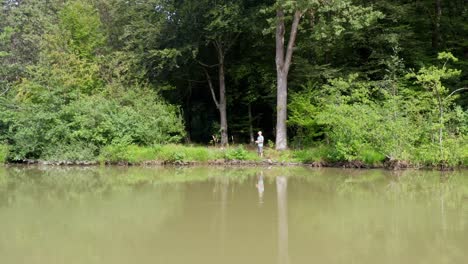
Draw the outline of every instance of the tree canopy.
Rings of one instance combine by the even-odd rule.
[[[311,147],[324,144],[334,148],[333,157],[339,160],[352,160],[364,152],[375,152],[389,159],[406,159],[410,156],[433,155],[429,159],[446,160],[457,151],[467,151],[460,146],[467,145],[468,117],[468,16],[466,0],[424,0],[412,1],[394,0],[297,0],[143,0],[139,1],[109,0],[1,0],[0,21],[0,144],[9,145],[11,160],[54,157],[66,152],[76,152],[75,158],[96,157],[104,146],[115,144],[134,144],[144,146],[169,143],[232,144],[247,144],[253,141],[255,131],[262,130],[268,143],[278,149]]]

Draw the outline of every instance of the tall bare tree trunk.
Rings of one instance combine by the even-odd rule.
[[[440,38],[441,40],[440,33],[440,27],[442,12],[441,1],[443,0],[434,0],[434,8],[435,14],[433,23],[432,36],[432,48],[436,51],[437,51],[440,45]]]
[[[252,111],[251,107],[251,103],[249,103],[248,106],[248,116],[249,128],[250,144],[253,145],[255,140],[254,138],[253,125]]]
[[[277,112],[276,135],[276,150],[283,150],[287,149],[287,129],[286,125],[287,117],[287,80],[293,52],[293,49],[296,38],[299,22],[302,15],[301,11],[297,11],[295,12],[287,47],[285,55],[285,44],[284,40],[285,30],[284,12],[280,7],[277,11],[277,25],[275,37],[276,39],[276,55],[275,59],[277,72]]]
[[[439,145],[440,157],[441,159],[445,159],[444,154],[443,141],[443,137],[444,119],[444,112],[442,99],[440,94],[437,91],[437,96],[439,111],[439,139]],[[433,88],[436,89],[438,88]]]
[[[225,55],[225,51],[222,46],[218,43],[214,41],[214,45],[216,49],[218,58],[218,65],[207,65],[199,61],[199,63],[202,67],[205,73],[209,86],[213,100],[220,114],[220,123],[221,145],[224,146],[228,145],[228,132],[226,104],[226,97],[225,74],[225,61],[224,59]],[[214,87],[209,73],[207,69],[213,66],[218,66],[219,90],[219,100],[218,100],[214,90]]]
[[[224,58],[220,56],[219,73],[219,105],[220,119],[221,145],[225,147],[228,143],[228,134],[227,115],[226,108],[225,81],[224,62]]]
[[[192,88],[192,84],[189,80],[188,87],[188,94],[186,97],[186,107],[187,111],[184,111],[185,117],[186,115],[185,120],[187,120],[186,125],[187,134],[186,139],[186,143],[189,144],[191,143],[192,123],[192,119],[191,102]]]
[[[287,149],[287,129],[286,125],[287,117],[287,75],[282,72],[278,72],[277,75],[277,113],[276,136],[276,149],[281,150]]]

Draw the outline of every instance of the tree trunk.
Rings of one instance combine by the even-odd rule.
[[[287,129],[286,125],[287,117],[287,75],[281,72],[277,72],[277,113],[276,136],[276,150],[283,150],[287,149]]]
[[[251,105],[249,102],[248,107],[248,116],[249,128],[250,144],[253,145],[255,140],[254,138],[253,125],[253,121],[252,114]]]
[[[299,23],[302,13],[301,11],[295,11],[287,48],[285,53],[285,46],[284,37],[285,33],[284,12],[280,7],[277,11],[277,24],[275,37],[276,41],[276,55],[275,59],[277,72],[277,112],[276,135],[276,150],[283,150],[287,149],[287,129],[286,125],[287,115],[287,80],[290,66]]]
[[[435,13],[433,24],[432,37],[432,48],[436,51],[437,51],[440,45],[440,25],[442,13],[441,2],[441,0],[434,0],[435,2],[435,7],[434,5],[435,11],[434,9]]]
[[[444,115],[443,108],[443,103],[440,95],[437,91],[437,96],[439,111],[439,139],[438,137],[439,143],[440,155],[441,159],[445,159],[444,155],[443,146],[443,132],[444,122],[444,118],[443,113]]]
[[[191,81],[188,81],[188,92],[185,99],[185,109],[187,109],[183,112],[185,116],[186,124],[186,131],[187,133],[186,138],[185,140],[187,144],[190,144],[191,143],[192,123],[191,98],[192,92],[192,85]]]
[[[224,60],[225,59],[221,58],[220,57],[219,72],[219,103],[220,121],[221,145],[224,146],[228,145],[228,129],[227,120],[226,105],[225,84]]]
[[[207,69],[205,68],[212,67],[203,63],[199,62],[202,66],[206,76],[214,103],[219,111],[220,115],[220,122],[221,146],[225,146],[228,145],[228,127],[227,122],[226,99],[225,74],[225,66],[224,61],[225,51],[221,45],[215,41],[213,43],[216,49],[218,58],[218,65],[217,63],[218,68],[219,86],[219,101],[216,97],[211,79]]]

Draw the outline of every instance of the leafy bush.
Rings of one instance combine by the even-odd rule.
[[[440,146],[435,143],[429,143],[422,145],[415,150],[412,156],[413,158],[413,162],[419,165],[430,166],[435,166],[443,164],[450,166],[468,166],[468,141],[466,137],[464,138],[449,138],[444,141],[444,147],[442,155],[440,152]]]
[[[306,86],[304,92],[293,94],[290,106],[291,113],[289,124],[294,127],[297,132],[297,136],[293,141],[298,145],[303,146],[319,139],[326,141],[333,148],[323,156],[332,161],[347,161],[360,160],[368,164],[373,164],[381,162],[385,159],[412,161],[419,164],[435,165],[443,163],[452,166],[463,164],[466,158],[462,146],[466,145],[463,136],[467,130],[467,112],[461,108],[453,106],[453,100],[446,99],[444,105],[437,105],[433,91],[427,88],[432,82],[415,82],[419,87],[410,86],[405,78],[396,76],[376,83],[358,79],[356,75],[351,75],[346,79],[340,78],[331,80],[320,89],[315,89],[313,85]],[[448,74],[443,79],[460,74],[455,70],[451,71],[444,68],[431,67],[431,71],[426,72],[423,68],[419,75],[409,75],[419,80],[423,77],[430,80],[436,79],[438,87],[446,94],[448,89],[442,87],[436,69]],[[294,154],[298,160],[309,161],[319,158],[312,152],[307,150]],[[444,118],[440,117],[440,110],[443,106]],[[436,140],[439,146],[435,146]],[[438,142],[443,140],[442,144]]]
[[[151,147],[147,147],[128,144],[124,142],[120,143],[116,142],[116,143],[103,147],[99,156],[100,163],[112,163],[127,162],[133,164],[137,164],[146,161],[156,160],[169,163],[184,162],[204,162],[221,159],[234,160],[258,160],[256,153],[247,150],[242,146],[225,150],[216,148],[211,148],[200,146],[188,146],[172,144],[164,145],[155,145]]]
[[[127,161],[127,157],[128,157],[126,150],[127,146],[123,145],[109,145],[102,148],[99,157],[99,159],[101,163],[107,163],[105,162],[112,163],[116,163],[124,161]]]
[[[228,160],[258,160],[259,158],[256,153],[250,152],[249,151],[245,149],[243,145],[239,145],[238,147],[234,148],[230,148],[226,149],[225,154],[225,159]]]
[[[461,162],[461,164],[466,167],[468,167],[468,143],[466,139],[465,142],[463,149],[462,147]]]
[[[468,165],[468,137],[462,137],[460,138],[446,138],[444,142],[444,154],[442,155],[443,159],[443,163],[448,164],[446,165],[453,166]]]
[[[59,153],[64,150],[71,159],[89,159],[95,157],[102,147],[113,144],[117,141],[126,141],[128,145],[132,144],[149,146],[156,144],[178,142],[184,135],[183,121],[176,107],[166,104],[153,92],[140,89],[120,93],[116,92],[112,95],[99,94],[91,96],[83,96],[78,99],[65,104],[54,94],[50,94],[49,102],[37,104],[22,103],[23,111],[10,111],[7,119],[9,128],[6,138],[11,144],[12,159],[18,160],[29,158],[55,158],[63,159]],[[76,149],[79,153],[71,154]]]
[[[185,152],[186,151],[183,151],[184,146],[172,145],[166,145],[161,148],[157,154],[157,159],[162,161],[169,162],[182,162],[186,160],[187,156]]]
[[[121,162],[133,164],[137,164],[142,162],[147,161],[155,160],[158,152],[162,148],[158,146],[150,147],[143,147],[135,145],[117,144],[112,144],[114,145],[109,145],[102,148],[99,159],[101,163],[117,163]]]
[[[211,149],[211,150],[205,147],[190,147],[190,146],[185,148],[184,152],[186,156],[187,161],[194,161],[205,162],[211,160],[216,159],[216,151],[215,149]]]
[[[0,163],[3,163],[7,161],[9,151],[9,147],[6,145],[4,145],[0,144]]]
[[[372,107],[364,105],[340,105],[332,108],[331,106],[326,108],[323,112],[318,115],[319,123],[326,126],[326,132],[329,138],[334,145],[335,151],[332,158],[334,159],[348,161],[357,160],[359,157],[359,151],[370,139],[369,131],[374,129],[379,117],[376,112]]]
[[[158,153],[158,159],[163,161],[172,162],[182,161],[189,162],[204,162],[219,159],[224,157],[222,150],[217,148],[210,148],[202,146],[188,146],[169,144],[171,145],[164,145]]]
[[[267,144],[268,148],[273,149],[275,149],[275,142],[270,139],[268,139],[266,146]]]
[[[365,163],[365,164],[370,165],[377,165],[382,163],[385,159],[385,155],[369,147],[365,147],[359,151],[359,158],[357,158]]]
[[[106,33],[96,8],[90,3],[70,1],[57,10],[54,20],[57,26],[46,27],[38,44],[39,49],[34,62],[25,69],[24,75],[12,84],[7,95],[0,97],[0,140],[8,142],[11,146],[11,159],[16,160],[30,159],[79,160],[95,158],[103,147],[111,145],[104,153],[114,159],[133,158],[132,149],[128,149],[130,157],[121,157],[126,151],[118,148],[131,145],[149,146],[179,142],[185,133],[183,121],[177,106],[167,104],[152,87],[147,87],[144,81],[133,79],[130,83],[127,75],[132,70],[119,68],[121,66],[129,67],[122,57],[117,64],[113,59],[115,54],[108,53],[103,47],[106,40]]]
[[[58,143],[50,147],[46,148],[41,156],[44,159],[50,161],[93,161],[96,159],[97,147],[93,144],[82,142],[75,142],[77,143],[67,144],[68,145]]]
[[[329,156],[332,151],[329,146],[324,145],[322,145],[315,148],[304,149],[302,150],[297,150],[293,152],[293,158],[297,161],[303,163],[309,163],[313,162],[326,161],[330,159]]]

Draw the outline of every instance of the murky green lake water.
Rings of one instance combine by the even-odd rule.
[[[313,169],[301,168],[170,168],[114,167],[74,168],[48,167],[0,167],[0,263],[56,264],[181,263],[280,263],[357,263],[361,264],[390,263],[452,263],[468,263],[468,170],[447,173],[424,171],[393,172],[378,170]]]

